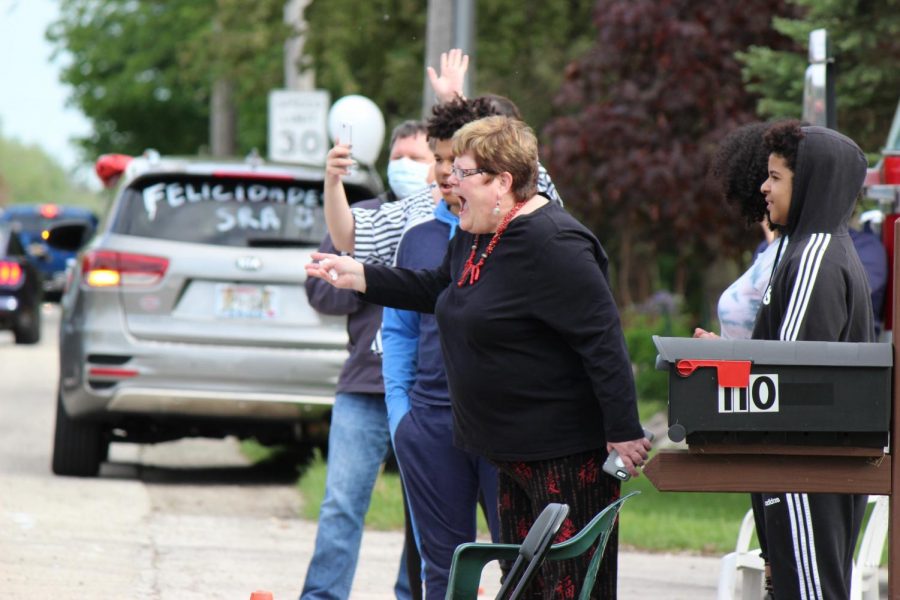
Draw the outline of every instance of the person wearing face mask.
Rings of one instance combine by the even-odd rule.
[[[427,188],[433,162],[424,160],[425,157],[413,158],[404,155],[394,159],[395,149],[387,166],[387,176],[390,189],[395,198],[403,198]]]
[[[325,494],[319,517],[315,547],[301,595],[302,600],[343,600],[349,597],[357,562],[364,521],[378,473],[388,454],[390,441],[384,397],[381,358],[370,350],[382,321],[382,308],[364,301],[351,292],[336,289],[318,279],[308,278],[305,285],[310,305],[320,313],[347,316],[348,347],[349,355],[339,377],[330,428]],[[394,129],[391,140],[391,162],[395,163],[393,195],[399,196],[414,188],[427,188],[433,160],[423,123],[407,120]],[[422,598],[418,582],[419,561],[412,535],[408,534],[394,591],[398,600]],[[359,205],[376,208],[389,200],[390,196],[361,201]],[[319,247],[322,252],[336,252],[329,235]]]

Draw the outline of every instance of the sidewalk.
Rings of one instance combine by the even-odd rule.
[[[619,553],[618,596],[619,600],[715,600],[719,569],[719,557],[697,556],[674,554],[656,554],[641,552],[625,551]],[[390,593],[396,573],[396,567],[402,544],[402,534],[393,532],[374,532],[367,531],[364,535],[359,566],[350,599],[390,599],[394,596]],[[482,593],[478,599],[492,599],[499,589],[499,569],[494,562],[486,568],[482,578]],[[881,598],[887,598],[887,570],[881,569]],[[739,590],[735,597],[740,599]]]

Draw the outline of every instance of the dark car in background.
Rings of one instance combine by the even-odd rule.
[[[254,438],[265,444],[281,444],[300,450],[325,445],[337,378],[346,357],[346,320],[317,314],[306,300],[304,267],[326,233],[322,199],[324,170],[320,168],[250,162],[169,158],[150,153],[142,157],[97,164],[97,172],[117,181],[115,197],[98,231],[79,254],[61,301],[60,376],[52,467],[58,475],[95,476],[111,442],[152,443],[194,436]],[[372,197],[382,190],[380,178],[361,170],[344,179],[350,201]],[[89,239],[83,227],[63,223],[50,230],[50,242],[72,248]]]
[[[9,223],[0,222],[0,330],[11,330],[16,344],[34,344],[39,342],[41,331],[41,308],[42,294],[40,273],[28,259],[24,245],[17,230]]]
[[[43,204],[19,204],[6,207],[0,215],[0,222],[12,223],[18,230],[29,259],[42,275],[44,296],[48,300],[54,301],[58,300],[65,285],[67,263],[76,256],[74,252],[51,247],[46,242],[44,238],[45,232],[56,223],[78,221],[84,222],[92,233],[99,220],[91,210],[81,207],[65,206],[49,203]]]

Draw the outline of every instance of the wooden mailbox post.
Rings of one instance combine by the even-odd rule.
[[[688,450],[661,450],[647,464],[643,472],[659,491],[725,492],[749,492],[852,493],[886,495],[890,497],[889,554],[889,599],[900,600],[900,527],[894,527],[900,520],[900,461],[891,460],[897,453],[897,436],[900,432],[900,345],[895,343],[893,349],[891,432],[887,454],[873,448],[811,447],[784,445],[738,445],[710,444],[694,445]],[[895,332],[900,323],[900,221],[896,221],[894,231],[893,282],[894,287],[892,313]]]

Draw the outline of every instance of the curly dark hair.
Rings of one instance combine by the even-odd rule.
[[[769,152],[763,141],[764,134],[770,128],[770,123],[758,122],[745,125],[728,134],[719,145],[713,157],[710,170],[711,179],[717,192],[728,202],[737,204],[748,225],[760,222],[767,217],[765,198],[760,189],[767,177]]]
[[[522,120],[521,114],[515,103],[510,99],[504,96],[489,93],[481,96],[477,99],[483,99],[489,102],[498,115],[500,115]]]
[[[804,137],[803,122],[795,119],[790,119],[773,124],[764,135],[764,141],[767,151],[782,157],[791,171],[796,173],[796,164],[800,142]]]
[[[450,101],[436,105],[432,109],[432,115],[426,122],[427,134],[429,141],[436,140],[448,140],[452,138],[456,131],[471,122],[482,118],[499,114],[488,98],[481,97],[470,100],[457,97]]]

